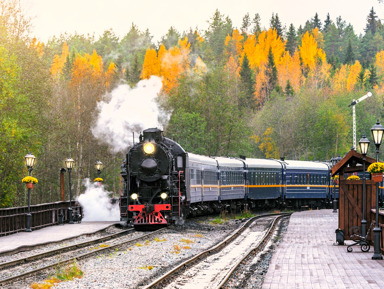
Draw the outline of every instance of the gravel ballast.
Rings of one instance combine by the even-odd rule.
[[[140,288],[168,270],[183,261],[218,243],[239,226],[242,220],[229,220],[222,224],[213,224],[206,218],[186,222],[184,226],[179,227],[173,226],[149,239],[136,244],[127,248],[111,251],[105,254],[86,260],[81,260],[76,262],[77,266],[82,270],[84,274],[82,278],[76,278],[71,281],[67,281],[56,284],[53,288],[90,288],[94,289],[98,288],[102,289],[111,288]],[[44,283],[44,279],[48,279],[49,275],[36,277],[35,282],[40,283]],[[30,284],[18,284],[16,288],[31,288]],[[54,272],[50,275],[55,276]]]

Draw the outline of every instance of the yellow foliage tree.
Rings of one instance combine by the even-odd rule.
[[[159,76],[160,74],[160,63],[158,59],[157,54],[155,49],[147,49],[145,56],[141,75],[141,79],[149,79],[151,75]]]
[[[304,66],[312,70],[314,69],[318,62],[318,61],[325,62],[326,58],[326,56],[323,50],[319,48],[317,43],[313,35],[312,35],[307,31],[302,38],[302,43],[300,47],[299,45],[300,56],[302,60]]]
[[[302,73],[300,60],[299,53],[296,51],[292,57],[289,52],[285,51],[282,56],[281,61],[276,67],[278,72],[278,79],[279,85],[283,88],[285,88],[288,80],[295,91],[299,91],[300,88],[304,80]]]
[[[112,62],[111,62],[105,74],[105,84],[107,89],[109,89],[111,87],[111,83],[116,74],[116,65]]]
[[[328,81],[331,65],[327,63],[326,58],[326,54],[322,49],[318,47],[318,44],[314,36],[307,31],[302,38],[301,46],[299,46],[300,57],[302,61],[304,67],[307,71],[307,84],[316,89],[320,88],[327,79]]]
[[[40,57],[44,54],[44,43],[42,42],[38,42],[36,38],[33,38],[31,43],[30,43],[29,47],[36,50],[38,54],[39,58]]]
[[[377,71],[377,76],[378,74],[379,79],[382,79],[384,75],[384,51],[382,50],[377,53],[375,59],[375,63]]]
[[[52,76],[57,76],[61,74],[69,54],[69,48],[66,42],[63,43],[62,54],[60,55],[56,55],[54,56],[52,65],[50,71]]]
[[[361,73],[362,67],[359,61],[357,59],[355,62],[350,68],[347,80],[347,91],[353,91],[355,88],[358,82],[360,73]]]
[[[254,36],[248,37],[244,44],[244,53],[246,53],[249,60],[250,66],[253,69],[259,68],[263,65],[266,65],[268,61],[268,57],[269,49],[271,48],[274,59],[275,65],[280,64],[282,56],[285,50],[285,42],[279,37],[275,29],[269,29],[268,31],[264,31],[259,34],[257,43]]]
[[[339,91],[345,91],[347,86],[347,78],[348,74],[349,66],[345,64],[346,65],[342,65],[339,70],[335,72],[335,74],[333,78],[333,86],[334,90]]]
[[[266,158],[279,158],[279,150],[274,140],[273,141],[273,136],[274,130],[270,127],[266,129],[261,138],[255,135],[251,137],[255,142],[257,145],[260,141],[259,149],[264,153]]]
[[[227,36],[225,42],[226,49],[226,53],[228,57],[232,56],[236,57],[240,57],[242,53],[242,47],[243,47],[242,43],[244,38],[236,28],[232,33],[232,36],[228,35]]]
[[[237,63],[233,56],[231,55],[228,60],[225,66],[225,68],[229,73],[232,77],[239,77],[240,67]]]
[[[193,69],[196,74],[201,76],[205,74],[207,71],[207,67],[206,65],[200,57],[198,57],[195,62],[195,65]]]

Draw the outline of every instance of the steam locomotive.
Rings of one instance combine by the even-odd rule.
[[[129,150],[122,166],[123,190],[120,200],[120,207],[121,221],[127,222],[137,228],[141,228],[145,226],[166,225],[173,223],[182,224],[187,216],[219,212],[224,209],[231,210],[262,208],[275,208],[283,206],[301,207],[299,206],[325,207],[330,205],[332,201],[330,170],[330,164],[319,162],[219,157],[210,157],[188,153],[176,142],[163,136],[163,132],[155,127],[143,131],[139,142],[133,145]]]

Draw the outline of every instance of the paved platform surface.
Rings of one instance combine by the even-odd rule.
[[[373,245],[368,253],[361,252],[360,247],[354,246],[353,252],[348,253],[346,245],[342,246],[334,245],[336,238],[335,230],[338,228],[338,214],[332,212],[332,210],[315,210],[311,211],[300,212],[292,214],[287,231],[284,236],[282,241],[277,248],[271,260],[269,268],[264,281],[263,288],[268,289],[317,288],[321,289],[328,288],[342,289],[343,288],[384,288],[384,260],[372,260],[373,250]],[[346,244],[351,241],[345,241]]]
[[[108,227],[118,223],[119,222],[81,222],[83,223],[68,224],[51,226],[29,232],[21,232],[6,236],[0,237],[0,253],[7,251],[13,250],[18,248],[24,246],[36,245],[54,241],[58,241],[70,238],[76,237],[83,234],[92,233],[105,229]]]

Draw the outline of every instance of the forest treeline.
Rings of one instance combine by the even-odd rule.
[[[141,80],[156,76],[161,77],[163,85],[157,100],[161,109],[169,115],[169,119],[163,123],[166,136],[175,139],[188,151],[208,155],[215,155],[312,160],[326,160],[349,151],[352,145],[352,109],[348,105],[371,90],[373,96],[356,106],[358,140],[363,133],[370,137],[370,129],[377,119],[383,120],[384,65],[384,27],[373,8],[367,12],[365,33],[357,35],[353,27],[340,17],[332,19],[329,14],[322,20],[317,13],[299,27],[283,24],[276,13],[272,15],[269,27],[261,27],[261,15],[244,15],[241,27],[234,27],[230,18],[216,11],[208,21],[209,27],[204,31],[197,29],[181,32],[172,26],[157,44],[148,30],[143,32],[134,24],[127,28],[127,34],[120,38],[111,30],[106,30],[99,38],[92,35],[67,34],[54,36],[46,44],[34,39],[29,31],[31,21],[25,17],[17,1],[0,0],[0,207],[26,205],[26,190],[20,180],[28,173],[23,162],[26,154],[31,151],[38,159],[32,174],[40,180],[32,193],[32,203],[59,201],[59,173],[65,158],[71,157],[77,162],[72,174],[73,191],[76,196],[81,192],[83,179],[96,177],[95,163],[98,159],[106,165],[101,174],[109,191],[119,193],[119,172],[124,153],[114,153],[92,135],[92,128],[96,120],[99,101],[107,99],[115,87],[128,83],[132,88]]]

